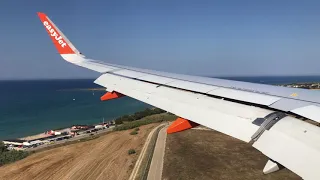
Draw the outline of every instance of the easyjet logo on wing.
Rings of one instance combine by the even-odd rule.
[[[55,39],[61,46],[63,48],[67,45],[62,38],[55,30],[47,21],[44,21],[43,23],[46,28],[47,28],[50,33],[51,36],[55,38]]]

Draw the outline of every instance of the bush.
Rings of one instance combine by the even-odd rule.
[[[146,109],[142,111],[134,113],[132,116],[135,120],[137,120],[145,117],[148,116],[156,114],[158,114],[166,112],[166,111],[163,110],[158,108],[156,108],[148,109],[150,108]]]
[[[0,145],[0,153],[7,151],[7,150],[3,142],[1,140]]]
[[[135,121],[128,123],[123,124],[123,125],[113,128],[114,131],[119,131],[131,129],[144,125],[152,123],[158,122],[160,121],[154,120],[142,120],[138,121]]]
[[[135,127],[135,131],[139,131],[140,130],[138,126],[136,129]]]
[[[90,136],[83,138],[79,139],[79,141],[83,142],[88,141],[99,138],[99,136],[95,136],[92,134],[90,134]]]
[[[116,126],[120,124],[123,124],[123,122],[121,118],[117,118],[116,120],[115,118],[115,124]]]
[[[131,134],[129,135],[135,135],[139,133],[137,131],[133,131],[129,133]]]
[[[135,119],[130,115],[126,115],[122,116],[122,121],[134,121]]]
[[[135,119],[131,116],[133,115],[125,115],[116,119],[115,120],[115,124],[123,124],[123,122],[130,121],[134,121]]]
[[[158,108],[151,108],[153,109],[148,108],[142,111],[137,112],[132,115],[125,115],[115,119],[115,123],[116,125],[123,124],[123,122],[128,122],[138,120],[144,118],[144,117],[156,114],[158,114],[166,112],[166,111],[163,110]]]
[[[0,145],[0,166],[13,162],[20,160],[28,156],[30,153],[25,151],[9,150],[11,151],[7,150],[7,149],[3,142],[1,140]]]
[[[29,154],[28,152],[24,151],[10,150],[12,151],[6,151],[1,153],[0,156],[0,166],[6,164],[14,162],[22,159],[28,156]]]
[[[131,154],[135,154],[137,152],[133,149],[129,149],[131,150],[128,150],[128,154],[131,155]]]

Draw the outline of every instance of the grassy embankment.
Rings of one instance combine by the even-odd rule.
[[[117,126],[114,129],[114,131],[119,131],[136,128],[137,127],[148,124],[153,123],[168,121],[171,121],[177,118],[178,117],[170,113],[166,113],[166,112],[158,108],[153,108],[155,109],[148,109],[138,112],[137,112],[132,115],[127,115],[116,119],[115,122]]]

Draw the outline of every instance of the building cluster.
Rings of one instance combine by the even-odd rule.
[[[4,145],[10,150],[25,150],[30,148],[34,148],[39,146],[48,144],[52,144],[56,142],[69,139],[79,135],[90,134],[94,132],[108,128],[115,124],[112,122],[106,122],[108,123],[103,123],[95,125],[74,125],[70,128],[68,128],[61,130],[50,130],[36,136],[38,137],[35,138],[26,140],[22,139],[11,139],[3,140]]]
[[[281,86],[295,88],[312,89],[320,89],[320,83],[297,83],[295,84],[289,84],[283,85]]]

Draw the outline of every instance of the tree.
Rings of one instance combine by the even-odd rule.
[[[129,149],[128,152],[129,155],[134,154],[137,152],[133,149]]]
[[[2,141],[0,143],[0,153],[7,151],[7,149]]]
[[[25,151],[9,150],[11,151],[7,150],[7,149],[3,142],[0,142],[0,166],[9,163],[14,162],[18,160],[22,159],[28,156],[29,154],[30,153]]]

